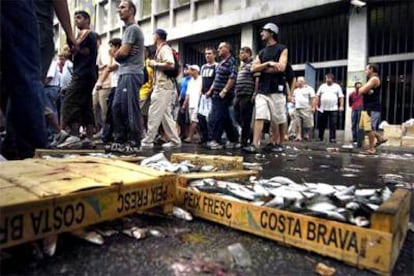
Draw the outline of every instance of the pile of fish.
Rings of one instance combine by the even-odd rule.
[[[354,186],[332,185],[321,183],[307,183],[299,184],[288,178],[279,176],[268,179],[256,179],[252,177],[245,183],[240,183],[210,179],[195,180],[189,183],[189,188],[198,191],[215,194],[227,199],[243,202],[247,202],[259,206],[264,206],[330,219],[338,221],[350,223],[363,227],[368,227],[370,224],[371,213],[380,207],[379,206],[391,196],[392,192],[388,187],[377,189],[358,189]]]
[[[179,163],[173,163],[168,160],[163,153],[159,153],[141,161],[140,165],[143,166],[155,169],[155,170],[164,171],[168,172],[181,174],[185,173],[200,172],[211,172],[218,171],[218,168],[212,165],[208,165],[198,166],[191,163],[190,161],[186,160]]]

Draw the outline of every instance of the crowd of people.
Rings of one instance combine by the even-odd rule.
[[[167,30],[157,28],[153,34],[154,46],[144,47],[144,35],[140,27],[135,21],[136,7],[132,1],[121,0],[117,11],[125,26],[122,38],[112,38],[109,42],[109,51],[103,51],[99,37],[90,27],[90,15],[84,11],[76,11],[74,20],[78,31],[76,39],[71,30],[66,1],[50,1],[54,5],[34,0],[18,6],[8,5],[2,11],[2,23],[12,27],[5,38],[18,45],[2,64],[3,80],[8,84],[7,99],[2,91],[2,109],[7,121],[6,138],[2,146],[2,154],[11,159],[30,157],[36,147],[78,148],[94,148],[96,139],[101,139],[109,151],[130,154],[136,153],[159,144],[164,148],[178,148],[184,143],[197,143],[209,149],[242,149],[250,154],[262,151],[280,152],[284,150],[283,144],[287,137],[298,141],[311,141],[316,115],[319,141],[324,141],[325,128],[329,127],[329,143],[336,143],[336,131],[339,113],[344,110],[344,93],[330,72],[325,77],[325,82],[316,90],[307,84],[303,76],[296,77],[288,59],[288,48],[278,41],[279,27],[273,23],[266,23],[259,34],[265,45],[255,57],[250,47],[242,46],[238,54],[239,66],[230,44],[224,41],[219,44],[217,49],[210,47],[204,49],[206,63],[200,67],[196,64],[184,64],[180,86],[176,80],[177,54],[167,42]],[[364,132],[368,132],[369,142],[366,154],[374,154],[376,146],[386,141],[378,131],[381,108],[378,71],[378,67],[372,63],[366,67],[367,84],[356,83],[354,92],[349,95],[349,103],[352,108],[352,126],[353,142],[360,144]],[[42,23],[42,15],[53,19],[53,9],[58,16],[68,37],[68,43],[54,60],[50,57],[43,57],[41,35],[51,23]],[[34,22],[32,33],[17,36],[11,30],[25,28],[9,13],[16,10]],[[17,41],[24,35],[31,39],[32,48],[21,57],[29,60],[31,65],[23,68],[24,61],[16,65],[27,41]],[[269,143],[263,144],[263,133],[269,133]],[[8,75],[8,71],[16,71],[22,74]],[[30,121],[30,128],[24,121],[26,117]],[[12,66],[3,71],[3,65]],[[33,4],[37,13],[32,12]]]

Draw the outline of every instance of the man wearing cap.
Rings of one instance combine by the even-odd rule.
[[[220,56],[222,60],[217,67],[213,84],[206,96],[212,97],[212,107],[209,119],[209,134],[211,141],[206,145],[210,149],[218,149],[222,148],[221,138],[224,130],[228,140],[225,148],[236,148],[241,146],[238,143],[238,133],[230,116],[229,108],[234,97],[234,86],[237,75],[236,61],[234,57],[231,53],[231,47],[229,43],[225,42],[221,42],[219,45],[218,50]]]
[[[161,145],[164,148],[181,147],[181,141],[176,128],[176,124],[173,118],[172,111],[173,102],[175,102],[177,98],[175,84],[174,80],[166,75],[164,71],[174,69],[174,58],[172,48],[166,43],[167,33],[164,29],[156,29],[153,35],[154,44],[156,45],[156,52],[155,59],[149,61],[149,65],[154,68],[155,76],[154,87],[151,96],[151,101],[149,110],[148,125],[148,129],[146,137],[142,140],[142,147],[149,148],[153,147],[155,138],[158,132],[159,127],[162,124],[165,134],[169,140],[169,141]]]
[[[188,72],[191,77],[188,83],[187,91],[186,95],[185,100],[182,107],[184,110],[188,105],[188,110],[190,121],[191,122],[188,137],[183,141],[187,143],[191,143],[198,124],[198,106],[202,88],[202,79],[199,75],[200,69],[198,65],[188,65]]]
[[[266,120],[271,122],[272,141],[279,141],[279,144],[273,144],[271,150],[274,151],[282,151],[283,147],[281,145],[284,135],[287,118],[285,109],[286,101],[285,91],[286,87],[285,73],[288,57],[288,51],[286,46],[278,43],[278,27],[273,23],[268,23],[262,28],[261,35],[262,40],[266,43],[266,47],[259,52],[252,65],[251,72],[260,72],[258,90],[255,99],[255,118],[253,134],[253,145],[244,149],[249,152],[256,152],[260,147],[264,122]]]
[[[144,42],[144,36],[142,30],[135,22],[136,7],[131,0],[122,0],[119,5],[118,12],[121,20],[124,21],[126,27],[122,39],[122,45],[115,53],[115,60],[120,64],[118,69],[119,75],[118,83],[112,105],[114,129],[113,134],[115,143],[111,145],[111,150],[128,153],[134,153],[140,151],[142,129],[139,102],[137,97],[137,93],[144,81],[144,57],[145,53]]]

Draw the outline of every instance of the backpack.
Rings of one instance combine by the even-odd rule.
[[[170,47],[172,50],[173,55],[174,59],[174,69],[164,70],[164,72],[169,78],[174,78],[178,77],[178,76],[180,72],[179,58],[179,54],[174,48]]]

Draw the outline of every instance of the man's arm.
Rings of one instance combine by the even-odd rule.
[[[379,86],[380,85],[380,81],[378,77],[373,77],[369,79],[367,83],[359,88],[358,93],[361,94],[367,94],[371,91],[370,90],[375,88]]]
[[[344,97],[340,97],[339,100],[339,110],[342,111],[344,110]]]
[[[53,0],[53,5],[56,15],[64,30],[66,34],[67,38],[72,44],[72,45],[76,45],[76,39],[75,39],[71,25],[69,9],[68,8],[67,1],[65,0]]]
[[[251,72],[260,72],[264,70],[269,67],[268,66],[269,62],[261,63],[261,61],[258,55],[257,55],[252,64],[251,68]]]
[[[124,59],[128,56],[131,51],[132,47],[130,44],[123,43],[120,48],[116,51],[114,57],[116,61],[119,61]]]

